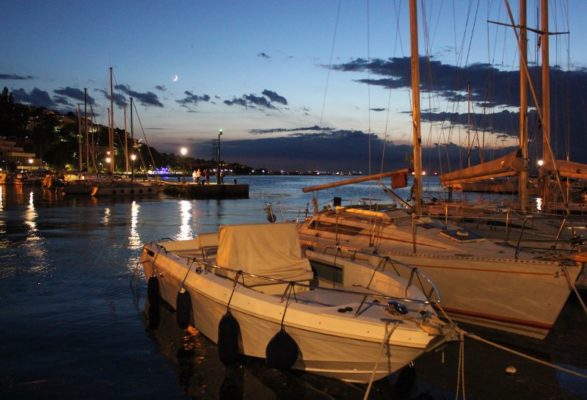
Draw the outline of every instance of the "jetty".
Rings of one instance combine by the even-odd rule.
[[[192,182],[164,182],[163,192],[167,195],[197,199],[245,199],[249,198],[249,184],[231,183],[223,183],[219,184],[213,183],[209,183],[205,184]]]

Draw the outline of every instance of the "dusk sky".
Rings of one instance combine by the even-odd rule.
[[[344,137],[346,153],[354,152],[357,158],[368,159],[368,145],[364,139],[370,131],[378,144],[403,145],[411,143],[409,56],[408,1],[381,0],[199,1],[4,1],[0,15],[0,87],[8,86],[17,101],[67,111],[83,103],[83,88],[88,88],[97,122],[107,126],[109,67],[113,67],[116,99],[135,98],[140,120],[150,143],[162,151],[178,153],[179,146],[189,146],[191,156],[208,158],[211,154],[211,142],[223,128],[222,144],[227,158],[240,157],[237,161],[248,162],[253,150],[268,165],[279,164],[292,148],[302,152],[314,144],[338,147],[336,138]],[[437,0],[420,2],[420,56],[430,55],[431,62],[422,64],[423,143],[429,146],[444,142],[463,145],[466,127],[454,123],[467,121],[466,85],[471,82],[474,119],[480,121],[489,114],[515,113],[518,100],[515,73],[518,67],[515,37],[511,28],[490,24],[488,20],[510,23],[504,0]],[[570,35],[561,35],[551,38],[551,65],[558,65],[560,78],[577,90],[587,88],[587,27],[587,0],[550,1],[550,31],[570,31]],[[516,128],[496,121],[478,123],[492,127],[498,134],[485,133],[484,145],[515,144]],[[528,0],[528,25],[539,29],[536,20],[540,1]],[[529,60],[537,60],[536,36],[529,34]],[[319,168],[321,164],[296,155],[300,167]],[[114,123],[122,129],[122,109],[116,106]],[[514,17],[518,18],[517,1],[510,1]],[[579,100],[585,125],[585,97]],[[584,128],[578,139],[585,143],[586,136]],[[260,147],[273,154],[259,153]],[[358,138],[355,146],[349,137]],[[137,127],[135,136],[143,136]]]

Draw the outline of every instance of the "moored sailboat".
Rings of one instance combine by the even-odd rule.
[[[416,1],[410,3],[412,58],[412,105],[414,156],[413,204],[408,208],[386,207],[381,205],[340,207],[318,211],[299,226],[299,235],[304,245],[317,251],[323,251],[332,248],[349,257],[358,252],[375,255],[412,265],[425,272],[435,283],[443,294],[442,308],[457,320],[536,338],[544,338],[553,326],[583,267],[583,261],[568,258],[546,257],[524,252],[512,246],[497,244],[466,230],[448,226],[423,216],[421,148],[420,129],[418,47]],[[514,175],[520,162],[508,155],[507,161],[494,163],[496,167],[505,168],[502,174]],[[307,187],[304,192],[320,190],[324,187]],[[380,182],[385,173],[369,177]],[[350,180],[327,186],[332,187],[356,181]]]

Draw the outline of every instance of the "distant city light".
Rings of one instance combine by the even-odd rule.
[[[185,147],[181,147],[180,149],[180,153],[182,156],[186,156],[187,155],[188,149]]]

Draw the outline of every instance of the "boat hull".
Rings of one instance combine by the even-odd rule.
[[[388,325],[375,318],[371,323],[358,324],[359,319],[336,311],[336,307],[321,307],[319,311],[306,304],[291,301],[288,306],[284,323],[285,330],[299,346],[298,358],[292,368],[347,381],[364,383],[382,378],[400,369],[429,349],[440,337],[428,334],[409,322],[400,324],[393,331],[394,321],[390,318]],[[218,327],[221,319],[227,311],[227,305],[233,289],[233,281],[205,271],[186,273],[189,267],[177,256],[158,253],[156,248],[146,245],[142,255],[142,261],[146,277],[157,276],[161,298],[176,310],[176,299],[181,283],[185,279],[185,287],[191,295],[193,324],[199,331],[213,342],[218,344]],[[240,325],[242,355],[266,359],[267,345],[280,330],[286,303],[280,296],[269,296],[238,285],[232,297],[229,309]],[[387,333],[392,333],[389,345],[382,344]],[[356,308],[358,304],[350,304]]]
[[[323,251],[337,247],[347,249],[350,256],[355,251],[378,255],[413,266],[424,272],[436,285],[442,297],[441,306],[455,320],[541,339],[545,337],[554,324],[571,291],[567,278],[574,283],[583,268],[579,262],[566,265],[558,261],[543,261],[526,257],[516,259],[512,248],[499,247],[482,239],[461,245],[440,235],[434,237],[434,229],[422,229],[421,243],[411,243],[409,230],[389,224],[368,230],[354,221],[355,231],[348,235],[341,229],[332,228],[337,222],[351,226],[349,219],[330,220],[322,217],[321,223],[330,222],[329,230],[316,231],[316,224],[304,223],[299,230],[302,244],[317,251]]]

